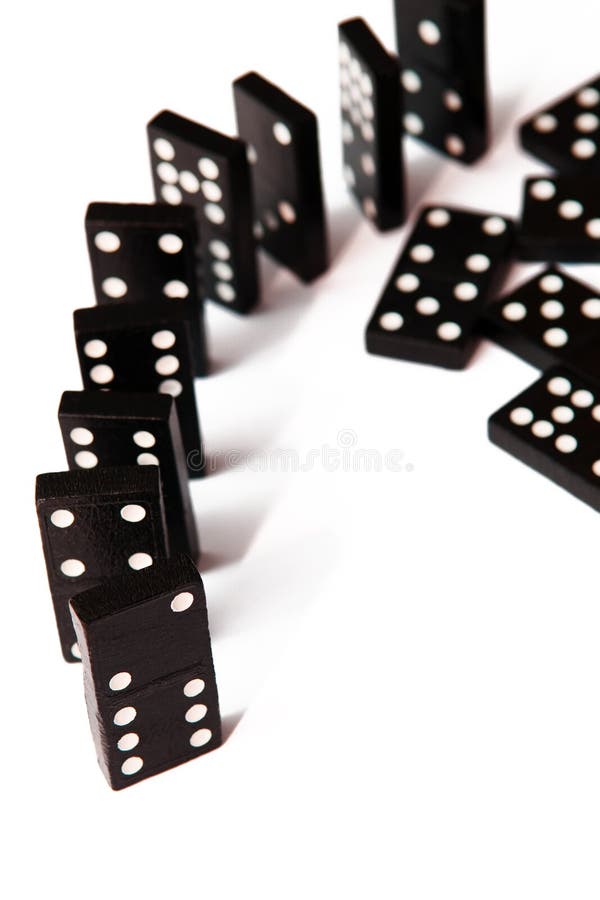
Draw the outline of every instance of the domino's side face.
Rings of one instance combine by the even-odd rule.
[[[521,259],[569,263],[585,262],[600,263],[600,187],[596,179],[587,175],[561,175],[552,177],[535,177],[526,179],[524,185],[523,210],[518,242],[518,251]]]
[[[196,246],[198,238],[194,213],[186,207],[174,208],[165,204],[91,203],[88,208],[85,223],[88,248],[97,303],[104,304],[128,301],[135,303],[159,301],[163,299],[182,301],[188,309],[193,339],[193,352],[196,375],[203,376],[208,370],[203,307],[196,269]]]
[[[503,217],[452,208],[428,208],[423,210],[411,235],[385,287],[366,330],[366,346],[369,353],[456,369],[465,368],[481,334],[480,320],[489,292],[502,275],[509,261],[514,235],[513,224]]]
[[[154,188],[156,199],[174,205],[185,204],[193,207],[199,224],[198,254],[202,261],[204,276],[204,296],[239,313],[250,312],[259,301],[259,293],[255,238],[253,234],[253,207],[251,181],[245,145],[240,140],[226,136],[169,111],[163,111],[151,120],[147,126]]]
[[[221,727],[217,688],[212,657],[204,590],[200,576],[189,559],[181,556],[156,564],[151,571],[119,579],[77,595],[71,602],[72,615],[84,667],[84,685],[89,718],[100,765],[111,787],[118,790],[214,749],[221,744]]]
[[[328,246],[321,179],[317,119],[313,113],[256,73],[250,73],[234,81],[234,97],[239,134],[248,145],[255,201],[255,234],[265,250],[280,263],[293,271],[302,281],[311,282],[328,268]]]
[[[159,394],[92,391],[73,392],[67,390],[62,396],[58,415],[69,468],[73,470],[122,465],[160,465],[169,544],[172,553],[184,552],[194,559],[199,559],[200,551],[187,478],[186,458],[174,398]]]
[[[560,364],[593,377],[600,377],[600,354],[594,351],[588,355],[588,350],[600,346],[600,300],[595,289],[569,276],[559,268],[551,267],[521,285],[515,290],[490,304],[485,311],[483,323],[486,335],[499,344],[539,368],[544,369]]]
[[[191,351],[192,339],[188,311],[185,305],[174,305],[165,300],[157,303],[123,304],[75,310],[74,327],[82,379],[86,390],[96,390],[108,387],[112,390],[135,392],[153,391],[175,397],[188,469],[188,477],[201,477],[205,467],[197,465],[204,457],[195,394]]]
[[[402,145],[402,116],[398,61],[384,49],[364,20],[356,18],[339,24],[340,77],[344,173],[347,184],[363,212],[381,231],[401,225],[404,220],[404,179]]]
[[[566,95],[539,110],[522,122],[519,131],[521,145],[526,151],[564,174],[587,174],[596,176],[600,175],[600,76],[580,85]]]
[[[164,506],[158,469],[134,467],[117,467],[104,469],[41,474],[36,479],[36,507],[48,578],[63,655],[68,662],[80,661],[80,657],[69,609],[69,601],[74,594],[94,586],[104,580],[152,565],[155,560],[168,555]]]
[[[546,372],[539,380],[492,416],[488,424],[488,433],[492,442],[600,512],[600,397],[599,382],[580,378],[569,369],[558,367]]]
[[[489,147],[489,134],[485,40],[485,4],[481,0],[395,0],[398,47],[403,67],[402,82],[404,90],[404,131],[425,142],[447,156],[467,164],[475,162]]]

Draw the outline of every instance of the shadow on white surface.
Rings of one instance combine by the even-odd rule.
[[[362,215],[349,196],[347,205],[330,210],[329,215],[330,261],[330,267],[336,265],[343,254],[344,247],[350,243],[353,236],[364,220]]]
[[[202,555],[199,568],[202,574],[230,565],[244,558],[247,554],[260,527],[267,515],[272,497],[270,492],[252,498],[252,503],[245,508],[236,508],[236,516],[232,518],[231,509],[224,509],[218,512],[201,515],[198,525],[200,532]]]
[[[406,183],[407,195],[407,215],[411,215],[414,209],[421,204],[426,193],[432,189],[441,175],[444,167],[444,161],[441,155],[423,145],[412,142],[412,148],[415,154],[415,158],[411,159],[411,153],[407,154],[407,159],[411,162],[407,167]]]
[[[241,721],[247,710],[241,710],[222,717],[221,723],[222,733],[222,738],[223,744],[227,742]]]
[[[492,117],[491,125],[492,131],[492,146],[488,152],[492,152],[497,148],[496,146],[507,130],[513,130],[523,91],[521,90],[514,90],[498,97],[494,97],[491,105]]]
[[[246,317],[236,316],[226,322],[214,315],[216,311],[210,310],[209,317],[210,375],[216,375],[244,363],[257,353],[265,353],[294,331],[319,291],[319,282],[306,286],[289,273],[263,257],[261,261],[262,276],[261,281],[262,300],[256,310]]]

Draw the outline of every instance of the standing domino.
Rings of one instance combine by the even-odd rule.
[[[170,111],[162,111],[149,122],[147,127],[155,195],[157,199],[173,205],[185,204],[193,207],[199,226],[198,259],[204,276],[204,296],[239,313],[248,313],[258,304],[259,294],[249,166],[243,142],[203,126]]]
[[[139,465],[160,466],[170,551],[174,553],[185,553],[198,560],[200,551],[187,478],[186,458],[174,399],[170,396],[150,393],[131,393],[95,391],[67,391],[62,395],[58,416],[69,467],[73,470],[94,468],[100,466]]]
[[[328,249],[320,167],[317,118],[311,111],[256,73],[250,73],[234,81],[234,96],[239,135],[248,145],[248,157],[251,163],[255,204],[255,233],[265,250],[283,265],[295,272],[302,281],[310,282],[323,273],[328,265]]]
[[[71,601],[73,620],[84,667],[84,685],[90,723],[100,765],[111,787],[118,790],[215,749],[221,742],[221,727],[217,688],[213,664],[204,590],[200,576],[189,558],[179,556],[169,561],[157,562],[151,570],[111,581],[80,594]]]
[[[404,222],[404,180],[402,146],[402,117],[398,62],[380,43],[364,20],[357,18],[340,23],[339,28],[340,76],[344,173],[349,188],[358,201],[363,212],[381,231],[395,227]]]
[[[166,301],[154,303],[134,304],[122,304],[76,310],[74,314],[74,326],[82,378],[86,390],[102,390],[138,392],[150,391],[170,395],[175,398],[190,477],[200,477],[205,469],[197,463],[204,458],[195,395],[191,352],[192,338],[188,310],[185,305],[174,305]]]
[[[174,208],[164,204],[147,204],[91,203],[88,208],[85,223],[89,254],[97,303],[104,304],[126,301],[136,303],[162,300],[179,301],[188,309],[192,331],[195,374],[199,376],[206,374],[208,366],[204,324],[203,305],[197,282],[196,257],[197,231],[193,212],[187,208]]]
[[[466,163],[473,163],[486,151],[489,141],[485,36],[485,0],[395,0],[397,43],[403,69],[402,82],[404,89],[404,124],[406,132],[424,141],[446,155]]]
[[[38,476],[36,482],[36,506],[49,583],[63,655],[68,662],[79,661],[81,657],[70,616],[69,601],[74,594],[92,587],[104,580],[152,565],[156,559],[166,557],[168,549],[162,492],[159,473],[157,468],[126,466],[43,474]]]

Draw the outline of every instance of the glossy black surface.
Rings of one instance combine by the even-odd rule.
[[[113,789],[120,789],[214,749],[221,743],[221,725],[203,583],[195,567],[187,557],[179,556],[167,561],[157,562],[150,570],[112,581],[76,596],[71,603],[74,624],[82,656],[86,702],[100,766]]]
[[[80,659],[68,603],[74,594],[94,586],[104,580],[131,572],[133,566],[151,564],[168,554],[165,517],[159,471],[153,467],[126,466],[41,474],[36,479],[36,506],[50,590],[52,596],[61,646],[65,660],[74,662]]]
[[[200,550],[187,477],[186,459],[174,398],[162,394],[89,391],[68,391],[62,394],[58,415],[69,468],[74,470],[99,466],[136,465],[160,465],[169,542],[172,553],[185,552],[194,559],[199,559]]]

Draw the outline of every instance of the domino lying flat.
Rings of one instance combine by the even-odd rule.
[[[73,620],[84,667],[84,685],[90,723],[100,765],[111,787],[117,790],[215,749],[221,742],[221,727],[217,689],[213,665],[204,590],[201,578],[189,559],[180,555],[172,560],[157,562],[150,571],[113,580],[76,596],[71,602]]]
[[[600,185],[597,179],[587,176],[565,176],[527,178],[524,185],[523,210],[521,227],[519,232],[518,247],[519,257],[524,260],[540,260],[569,263],[583,262],[600,263]]]
[[[158,394],[93,391],[74,392],[68,391],[62,395],[58,415],[69,468],[72,470],[121,465],[160,466],[169,544],[172,553],[184,552],[194,559],[199,559],[200,551],[187,478],[186,460],[175,403],[173,397]]]
[[[490,338],[535,366],[543,369],[562,363],[585,375],[600,376],[600,360],[594,361],[590,357],[600,356],[600,298],[593,288],[570,277],[552,266],[520,286],[514,291],[489,305],[484,314],[484,331]]]
[[[598,382],[583,379],[564,368],[554,368],[545,373],[538,381],[491,417],[488,426],[489,436],[491,441],[600,512],[600,391]]]
[[[328,267],[328,250],[320,167],[317,118],[312,112],[256,73],[250,73],[234,81],[234,97],[239,135],[247,143],[253,183],[255,207],[255,234],[265,250],[280,263],[293,271],[302,281],[310,282],[323,273]]]
[[[255,239],[253,235],[253,207],[250,174],[245,145],[240,140],[222,134],[169,111],[162,111],[149,122],[147,127],[155,195],[157,199],[173,205],[185,204],[193,207],[199,224],[198,259],[204,275],[204,297],[240,313],[248,313],[258,304],[259,294]]]
[[[195,373],[199,376],[206,374],[208,366],[205,336],[203,305],[197,282],[195,249],[197,240],[197,230],[193,212],[186,208],[175,208],[162,204],[91,203],[88,208],[85,223],[89,254],[97,304],[115,303],[119,301],[146,302],[164,299],[185,301],[192,330]]]
[[[156,392],[175,397],[188,468],[188,477],[201,477],[205,468],[197,463],[204,458],[194,389],[193,368],[191,354],[192,338],[189,311],[186,306],[163,301],[154,303],[122,304],[76,310],[74,314],[74,326],[82,378],[85,390],[97,390],[109,387],[111,391]]]
[[[69,601],[74,594],[96,585],[104,580],[152,565],[156,559],[166,557],[168,548],[160,477],[157,469],[131,466],[44,474],[38,476],[36,482],[36,506],[49,583],[63,655],[68,662],[80,661],[81,655],[76,640],[69,608]]]
[[[340,23],[339,30],[340,75],[344,172],[347,184],[366,216],[382,231],[395,227],[404,222],[404,179],[402,145],[401,95],[398,62],[382,46],[364,20],[356,18]]]
[[[521,144],[525,150],[564,174],[575,174],[600,175],[600,76],[577,87],[567,95],[540,110],[521,124],[519,132]]]
[[[446,155],[466,163],[472,163],[484,153],[489,143],[485,39],[485,0],[394,0],[397,44],[403,69],[402,82],[404,89],[404,127],[406,132],[424,141]]]
[[[429,208],[422,211],[415,227],[386,285],[366,330],[366,346],[369,353],[457,369],[465,368],[473,352],[480,334],[480,320],[488,293],[505,269],[512,247],[514,229],[509,221],[501,217],[452,208]]]

